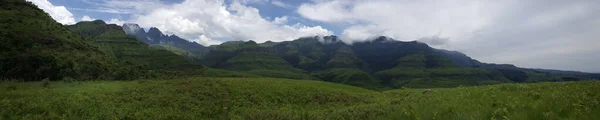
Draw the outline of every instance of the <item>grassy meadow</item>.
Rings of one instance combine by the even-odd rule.
[[[485,86],[432,89],[431,93],[423,94],[423,89],[404,89],[384,91],[374,91],[346,85],[309,80],[298,80],[271,78],[217,78],[192,77],[166,80],[159,79],[130,81],[106,81],[64,82],[60,81],[44,82],[0,82],[0,119],[80,119],[84,118],[95,119],[594,119],[600,117],[600,88],[600,81],[591,81],[546,83],[518,84],[506,84]]]

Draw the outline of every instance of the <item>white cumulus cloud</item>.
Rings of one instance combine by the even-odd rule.
[[[49,14],[53,19],[62,24],[70,25],[71,24],[75,24],[76,22],[75,18],[74,18],[72,13],[69,11],[63,6],[55,6],[51,4],[48,0],[26,0],[30,2],[31,2],[37,6],[45,12]]]
[[[351,13],[352,12],[347,9],[352,2],[351,1],[341,0],[332,0],[332,1],[313,3],[315,4],[302,4],[302,5],[298,7],[297,12],[309,19],[326,22],[332,23],[337,22],[353,22],[351,21],[353,17]],[[371,10],[369,10],[369,12],[374,12]]]
[[[272,4],[279,7],[286,8],[290,8],[293,7],[281,1],[277,0],[272,0],[271,3]]]
[[[565,1],[557,0],[529,0],[525,1],[519,0],[482,1],[464,0],[368,0],[314,0],[314,1],[300,5],[296,11],[305,18],[319,22],[341,26],[343,30],[341,37],[347,42],[359,41],[381,35],[388,36],[398,40],[407,41],[418,40],[440,48],[458,50],[484,62],[503,63],[515,64],[519,66],[537,68],[546,68],[600,72],[600,67],[591,65],[600,59],[600,47],[598,47],[600,35],[595,33],[600,33],[600,7],[600,1],[594,0]]]
[[[82,21],[93,21],[97,19],[92,18],[89,16],[86,15],[82,17],[81,20]]]
[[[220,41],[212,40],[212,39],[207,37],[204,35],[200,35],[199,37],[195,39],[192,39],[190,40],[200,44],[209,46],[210,45],[217,45],[223,43]]]
[[[119,19],[113,18],[112,18],[108,21],[105,22],[108,24],[115,24],[120,26],[124,24],[125,22],[126,24],[126,22]]]
[[[287,16],[284,16],[280,17],[276,17],[273,21],[273,23],[279,24],[283,24],[287,23],[288,19],[288,17]]]
[[[383,35],[395,38],[401,40],[414,40],[426,36],[431,36],[438,33],[443,37],[457,38],[463,35],[472,33],[486,26],[489,18],[486,14],[494,11],[486,9],[484,4],[480,2],[454,1],[419,1],[421,2],[398,0],[396,1],[386,0],[353,1],[349,0],[332,0],[306,4],[301,5],[296,11],[308,19],[336,24],[350,25],[343,32],[342,37],[347,39],[358,40],[366,39],[370,37],[369,35]]]
[[[264,18],[259,14],[259,10],[253,7],[247,6],[238,1],[231,4],[227,4],[222,0],[187,0],[181,3],[163,6],[143,14],[136,15],[131,21],[139,24],[144,27],[156,27],[168,34],[175,34],[186,39],[196,41],[205,45],[217,44],[223,41],[236,40],[253,40],[259,42],[264,42],[268,40],[275,41],[279,41],[292,40],[301,37],[319,35],[330,35],[334,33],[320,26],[307,26],[300,24],[287,25],[287,16],[277,17],[273,20],[269,20]]]

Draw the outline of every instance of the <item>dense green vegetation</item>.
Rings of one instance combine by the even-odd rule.
[[[534,84],[513,84],[486,86],[468,87],[463,87],[448,89],[433,89],[432,94],[422,95],[409,90],[396,90],[383,92],[390,98],[393,109],[399,113],[385,119],[438,119],[436,118],[447,119],[594,119],[598,117],[600,102],[598,91],[595,87],[600,84],[596,81],[585,81],[583,82],[538,83]]]
[[[98,46],[99,48],[107,53],[112,54],[117,58],[137,64],[145,65],[153,68],[166,69],[186,69],[184,67],[194,68],[195,67],[202,68],[202,66],[195,64],[172,52],[162,49],[157,49],[153,48],[131,36],[126,35],[123,31],[122,28],[114,24],[110,25],[103,22],[104,21],[96,20],[98,21],[84,22],[80,22],[74,25],[68,26],[68,28],[91,41],[92,44]]]
[[[20,0],[1,0],[0,5],[0,35],[0,66],[0,77],[4,78],[28,80],[43,80],[41,79],[58,80],[67,78],[82,79],[132,79],[127,74],[131,73],[133,69],[139,69],[140,66],[129,65],[114,58],[109,57],[96,46],[88,43],[81,37],[65,28],[60,24],[55,21],[48,15],[31,3]]]
[[[223,44],[218,47],[214,51],[209,53],[204,63],[212,66],[218,68],[228,70],[236,71],[268,77],[288,78],[297,79],[314,79],[307,72],[301,69],[296,68],[289,64],[288,62],[274,54],[272,49],[262,47],[258,44],[252,41],[248,42],[235,41],[233,42],[227,42]]]
[[[196,54],[195,56],[194,54],[190,52],[176,47],[171,45],[161,44],[158,44],[154,45],[150,45],[150,47],[159,49],[163,49],[185,57],[196,58]]]
[[[169,49],[164,46],[161,48],[155,48],[150,46],[135,38],[136,37],[126,35],[121,27],[113,24],[107,24],[102,21],[98,20],[97,21],[85,22],[80,22],[74,25],[66,26],[71,30],[86,38],[91,44],[99,47],[104,52],[133,65],[142,66],[142,68],[133,71],[141,71],[140,74],[147,74],[144,76],[157,77],[174,77],[194,75],[198,75],[203,66],[197,63],[178,55],[172,51],[175,49]],[[134,72],[129,74],[129,76],[140,76]]]
[[[98,20],[63,26],[32,4],[23,0],[1,0],[0,5],[0,78],[0,88],[0,119],[361,119],[584,119],[595,119],[600,117],[600,81],[579,81],[585,79],[600,78],[598,74],[554,70],[518,68],[512,65],[481,63],[459,52],[434,49],[421,42],[403,42],[380,36],[373,41],[359,42],[350,45],[344,44],[334,36],[300,38],[294,41],[257,43],[253,41],[231,41],[215,46],[206,47],[180,38],[174,35],[165,35],[155,27],[146,32],[137,25],[129,24],[123,27]],[[432,88],[430,93],[423,92],[427,90],[417,88]]]
[[[353,68],[333,68],[335,69],[330,69],[323,71],[321,71],[313,72],[312,75],[320,79],[330,82],[339,83],[356,86],[359,86],[372,89],[381,89],[379,81],[365,72],[359,69]]]
[[[99,79],[105,80],[112,79],[117,79],[121,80],[162,77],[177,77],[195,75],[200,75],[204,66],[169,51],[175,50],[164,47],[160,48],[153,48],[132,36],[126,35],[122,27],[115,25],[109,25],[100,20],[87,22],[80,22],[74,25],[64,26],[56,22],[48,15],[31,3],[20,0],[1,1],[0,12],[0,28],[0,38],[3,42],[0,47],[0,78],[21,79],[29,81],[47,79],[51,80],[74,79],[82,80]]]
[[[563,82],[553,83],[518,84],[507,84],[486,86],[431,89],[431,93],[423,94],[423,89],[403,89],[379,92],[345,85],[317,81],[263,78],[205,78],[197,77],[166,80],[117,81],[59,82],[31,82],[4,82],[0,84],[0,119],[166,119],[215,119],[219,118],[228,119],[594,119],[599,117],[600,107],[600,91],[596,87],[600,85],[598,81]]]
[[[451,62],[451,61],[436,55],[416,54],[403,57],[397,61],[397,66],[394,68],[381,71],[374,73],[375,76],[383,80],[383,82],[391,85],[396,88],[402,87],[419,88],[453,87],[460,86],[467,86],[484,85],[504,83],[509,83],[514,82],[505,78],[505,76],[499,72],[478,68],[459,67]]]
[[[208,48],[195,42],[192,42],[181,38],[175,35],[166,35],[162,33],[159,29],[154,27],[150,28],[147,32],[142,28],[138,25],[133,23],[127,23],[122,25],[123,31],[128,35],[134,36],[141,41],[147,44],[152,45],[157,45],[162,47],[166,47],[167,50],[172,50],[176,48],[186,51],[187,54],[178,54],[190,59],[197,59],[204,55],[208,52]],[[179,51],[181,50],[176,50]]]
[[[395,89],[404,87],[417,88],[448,87],[483,85],[506,83],[512,83],[558,81],[573,81],[594,78],[590,74],[580,73],[558,74],[532,69],[519,68],[511,65],[501,65],[481,63],[459,52],[434,49],[423,43],[414,41],[408,42],[397,41],[386,37],[379,37],[372,41],[358,42],[348,45],[341,42],[334,36],[321,36],[300,38],[294,41],[276,42],[270,42],[259,44],[252,42],[234,41],[226,42],[220,45],[211,46],[212,50],[202,58],[202,63],[210,67],[237,71],[269,77],[301,79],[314,79],[357,86],[372,89]]]

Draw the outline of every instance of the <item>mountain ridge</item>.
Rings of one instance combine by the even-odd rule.
[[[205,67],[199,63],[215,68],[236,71],[260,76],[320,80],[347,84],[374,89],[410,87],[450,87],[462,85],[480,85],[519,82],[571,81],[596,78],[600,75],[568,71],[520,68],[513,65],[482,63],[459,52],[433,48],[426,44],[416,41],[398,41],[388,37],[382,36],[366,41],[347,43],[335,36],[320,36],[304,37],[291,41],[257,43],[253,41],[234,41],[207,47],[181,38],[175,35],[166,35],[156,27],[149,28],[147,32],[137,24],[123,24],[122,27],[114,24],[108,24],[100,20],[85,22],[64,26],[54,21],[47,15],[30,3],[13,1],[3,1],[6,5],[1,6],[6,18],[1,19],[3,28],[9,28],[9,31],[2,31],[2,39],[7,39],[10,44],[2,46],[3,59],[1,66],[5,77],[18,77],[30,79],[42,79],[46,77],[55,80],[70,77],[78,79],[114,79],[119,78],[130,79],[147,76],[145,72],[138,70],[160,71],[177,76],[178,72],[189,70],[188,74]],[[15,25],[33,25],[44,30],[36,30],[25,28],[15,28]],[[37,73],[33,78],[19,73]],[[17,13],[13,7],[20,7],[25,10]],[[30,66],[19,70],[13,65]],[[34,61],[23,65],[18,61]],[[81,64],[77,60],[84,60],[89,64]],[[21,16],[38,16],[25,19]]]
[[[191,55],[185,57],[192,59],[199,59],[199,56],[203,56],[205,54],[209,51],[209,47],[207,47],[196,42],[186,40],[175,35],[167,35],[162,32],[162,31],[155,27],[150,27],[147,32],[141,27],[137,24],[133,23],[124,23],[122,28],[126,33],[127,35],[131,35],[135,36],[140,40],[150,45],[158,45],[156,44],[170,45],[187,51],[191,53]]]
[[[321,80],[330,81],[347,81],[345,80],[331,80],[341,78],[337,76],[331,76],[331,74],[343,75],[339,71],[345,71],[365,76],[362,72],[369,74],[364,77],[350,77],[346,79],[357,78],[369,79],[373,78],[382,79],[410,79],[425,78],[421,75],[429,76],[426,80],[449,81],[454,81],[455,85],[465,84],[476,85],[493,83],[518,82],[566,81],[588,79],[592,78],[597,79],[597,75],[575,71],[569,71],[523,68],[508,64],[483,63],[461,52],[434,48],[424,43],[417,41],[399,41],[386,36],[381,36],[363,41],[347,43],[335,36],[329,36],[315,36],[303,37],[290,41],[257,43],[251,40],[247,41],[230,41],[217,45],[212,45],[208,47],[202,47],[202,54],[196,56],[202,64],[215,68],[244,72],[251,70],[262,70],[259,74],[263,76],[301,79],[316,79],[302,76],[311,76]],[[294,77],[283,75],[292,73],[277,73],[269,72],[277,69],[270,67],[259,67],[263,64],[260,60],[284,59],[287,63],[276,62],[276,64],[294,67],[289,69],[301,69],[307,72],[293,72]],[[414,69],[397,68],[398,60],[405,56],[415,54],[424,55],[423,61],[419,61],[412,64],[424,64],[430,67]],[[152,27],[145,34],[137,36],[155,36],[147,39],[171,37],[164,34],[156,27]],[[248,60],[255,59],[259,61],[245,63],[232,63],[226,62],[233,58]],[[457,82],[458,76],[473,79],[481,79],[481,81],[472,80],[468,82]],[[133,31],[144,31],[136,24],[130,24],[134,30],[128,34],[135,35]],[[254,66],[242,70],[231,66]],[[444,77],[432,77],[442,75],[451,75],[456,77],[451,79]],[[431,67],[437,65],[457,67],[444,68]],[[417,72],[423,75],[405,74],[407,72]],[[386,84],[390,80],[380,80],[380,84]],[[260,50],[261,54],[245,52]],[[409,75],[408,78],[399,78],[398,75]],[[169,44],[164,42],[153,42],[157,44]],[[473,74],[459,74],[460,71]],[[387,85],[397,88],[402,86],[394,85]],[[254,57],[250,56],[261,56],[269,58]]]
[[[490,67],[511,66],[518,67],[511,64],[503,64],[487,63],[476,60],[459,51],[433,48],[438,54],[448,58],[457,64],[461,66],[472,67]],[[132,23],[123,23],[123,28],[128,35],[140,35],[138,38],[145,38],[143,37],[149,34],[156,36],[152,38],[171,37],[175,37],[180,40],[189,41],[178,37],[175,35],[164,35],[159,29],[155,27],[150,27],[147,33],[138,24]],[[350,43],[350,44],[342,42],[342,41],[339,37],[334,35],[328,36],[310,36],[298,38],[294,40],[299,40],[302,38],[314,38],[323,44],[337,44],[342,43],[352,45],[355,43],[374,42],[388,43],[391,42],[398,41],[392,38],[385,36],[374,37],[363,41]],[[537,68],[524,68],[522,69],[528,69],[556,73],[578,73],[597,74],[599,73],[577,71],[571,70],[560,70]],[[203,54],[198,56],[204,56],[208,51],[216,49],[214,48],[221,45],[213,45],[200,47]],[[269,47],[281,43],[279,42],[266,41],[265,43],[256,43],[264,46],[262,47]],[[427,44],[416,40],[412,41],[399,41],[400,42],[412,42],[416,43]],[[168,43],[153,43],[156,44],[164,44],[173,45]],[[174,46],[182,49],[187,50],[179,46]],[[192,44],[200,44],[193,42],[189,42]],[[225,42],[221,44],[223,44],[231,41]],[[146,42],[149,44],[154,44],[150,43]],[[146,40],[142,39],[140,40]],[[287,41],[282,41],[283,42]]]
[[[9,79],[16,79],[28,81],[45,80],[77,79],[79,80],[102,79],[110,80],[115,79],[119,79],[123,80],[130,79],[139,78],[139,76],[128,75],[131,73],[137,73],[140,66],[135,66],[119,60],[113,56],[105,53],[101,48],[86,40],[87,38],[78,35],[76,32],[72,31],[54,20],[46,13],[30,2],[19,0],[2,0],[0,6],[0,27],[3,28],[0,32],[0,40],[4,43],[0,45],[0,78]],[[102,31],[84,33],[87,35],[99,35]],[[102,21],[95,21],[90,24],[106,24]],[[104,27],[114,28],[119,26],[112,25]]]
[[[316,36],[312,37],[304,37],[290,41],[261,43],[253,47],[271,49],[269,52],[276,55],[287,62],[291,66],[305,70],[311,75],[325,81],[357,81],[355,80],[339,80],[340,78],[351,79],[368,79],[375,78],[379,80],[379,86],[395,88],[406,87],[453,87],[461,85],[477,85],[494,84],[512,82],[533,82],[556,81],[568,81],[595,78],[592,74],[587,73],[577,74],[570,72],[561,72],[562,74],[557,74],[541,70],[517,67],[509,64],[496,64],[484,63],[474,59],[461,52],[433,48],[424,43],[416,41],[398,41],[388,37],[383,36],[370,40],[347,44],[339,40],[337,36]],[[216,68],[223,68],[219,66],[227,63],[221,62],[240,55],[240,53],[244,52],[243,45],[249,43],[256,44],[255,42],[234,41],[232,42],[226,42],[220,45],[214,45],[208,54],[202,58],[203,64]],[[343,75],[338,71],[347,71],[354,74],[349,74]],[[374,86],[369,83],[369,85],[355,85],[358,86]],[[402,61],[402,59],[414,61]],[[402,64],[407,64],[400,67],[397,67]],[[342,78],[338,75],[347,76]],[[416,65],[418,67],[407,67]]]

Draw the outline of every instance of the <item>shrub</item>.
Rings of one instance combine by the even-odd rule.
[[[50,82],[49,78],[46,78],[41,81],[43,82],[42,85],[44,88],[48,88],[50,86]]]
[[[73,78],[71,77],[70,77],[65,77],[61,80],[66,83],[72,83],[77,81]]]

